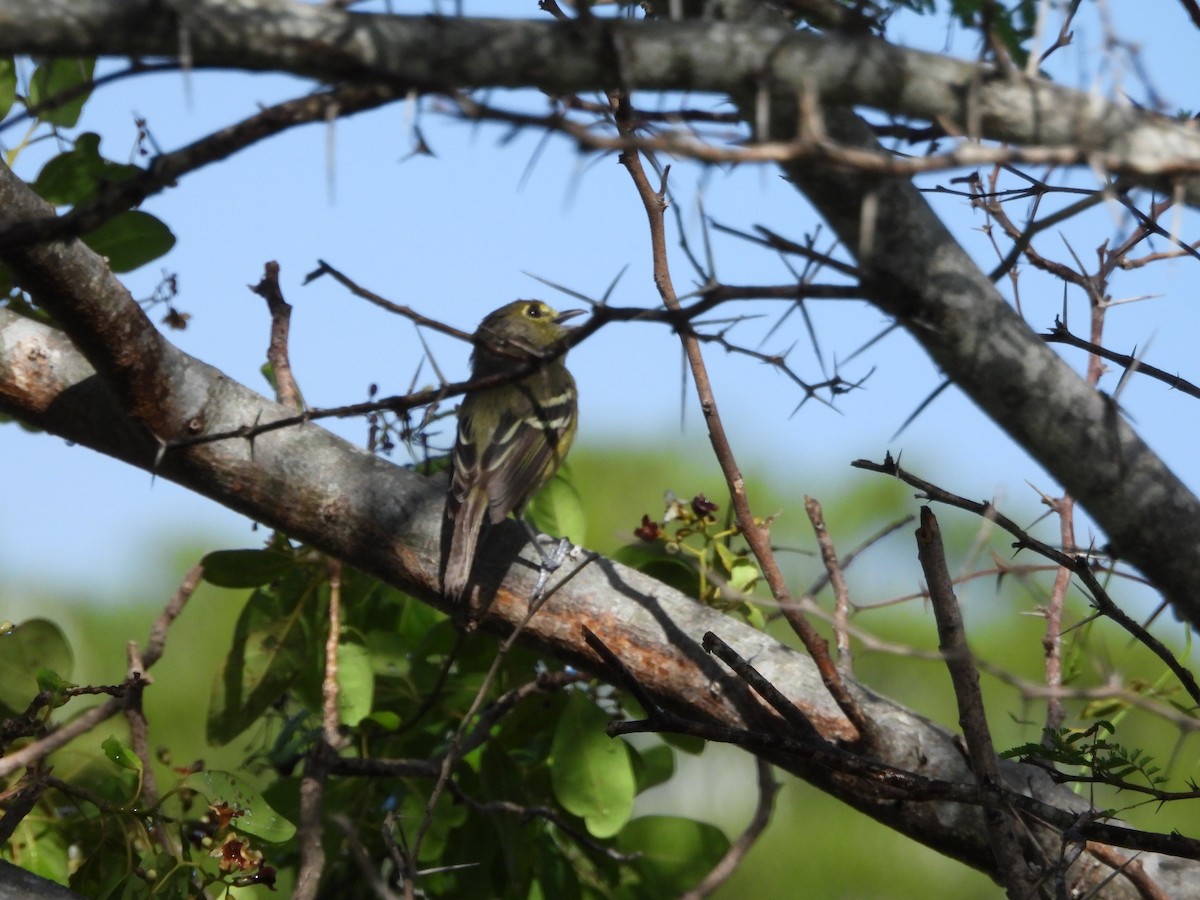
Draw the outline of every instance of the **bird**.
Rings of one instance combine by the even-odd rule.
[[[543,576],[561,561],[543,552],[532,529],[522,517],[525,505],[555,474],[571,446],[577,427],[577,393],[574,379],[566,368],[563,354],[553,355],[570,329],[563,323],[586,312],[578,308],[559,313],[541,300],[517,300],[501,307],[485,317],[472,337],[471,380],[511,374],[514,380],[466,392],[458,411],[457,432],[452,457],[452,475],[446,506],[444,534],[449,533],[449,544],[444,557],[443,591],[451,600],[460,601],[467,589],[481,531],[485,524],[497,524],[513,512],[529,533],[543,560]]]

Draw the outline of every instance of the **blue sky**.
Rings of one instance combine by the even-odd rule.
[[[528,133],[502,144],[505,132],[456,122],[426,110],[419,124],[436,157],[410,157],[412,109],[398,104],[338,123],[297,129],[196,173],[144,206],[171,225],[179,241],[170,255],[125,279],[135,297],[148,297],[164,270],[177,274],[181,291],[176,305],[193,316],[188,330],[169,334],[180,347],[259,390],[268,330],[264,303],[248,291],[269,259],[280,262],[285,293],[294,307],[291,358],[307,402],[321,407],[362,401],[371,382],[384,394],[405,392],[423,353],[411,325],[357,300],[328,278],[302,287],[303,276],[322,258],[375,292],[470,331],[485,313],[515,297],[539,296],[560,307],[579,305],[530,278],[530,272],[598,298],[623,270],[613,304],[656,306],[644,216],[626,173],[613,158],[580,157],[566,141]],[[1026,480],[1051,493],[1055,484],[955,390],[945,394],[897,439],[892,436],[940,378],[908,337],[896,332],[840,371],[850,381],[874,371],[862,390],[839,399],[836,411],[812,402],[791,416],[799,397],[789,381],[750,359],[709,352],[718,398],[743,466],[819,497],[867,475],[848,470],[849,460],[903,450],[906,464],[966,496],[1004,498],[1009,509],[1035,516],[1038,502]],[[63,585],[99,598],[163,562],[153,559],[177,536],[207,536],[211,548],[259,544],[246,519],[161,480],[48,436],[30,435],[11,425],[0,429],[10,499],[0,511],[0,617],[23,618],[28,585]],[[680,357],[676,341],[661,327],[637,325],[605,329],[571,354],[582,397],[581,445],[646,444],[690,458],[708,450],[691,395],[680,427]],[[135,145],[135,116],[144,117],[158,146],[172,150],[308,88],[304,82],[281,76],[199,72],[148,76],[103,89],[87,105],[80,129],[101,132],[105,155],[124,160]],[[1200,381],[1194,346],[1200,327],[1193,260],[1181,259],[1117,276],[1113,296],[1156,298],[1117,307],[1109,315],[1106,343],[1119,351],[1143,347],[1145,361]],[[761,224],[798,239],[819,222],[770,166],[724,172],[679,162],[672,168],[671,185],[690,240],[699,241],[699,209],[739,229]],[[1112,4],[1116,32],[1145,48],[1139,58],[1169,108],[1197,108],[1189,73],[1198,35],[1176,3],[1139,17],[1131,4]],[[1119,399],[1141,433],[1193,489],[1200,489],[1197,402],[1144,379],[1134,379]],[[1147,102],[1135,68],[1104,55],[1105,28],[1093,5],[1086,3],[1071,47],[1057,54],[1052,70],[1064,84]],[[810,307],[827,361],[844,358],[888,324],[883,314],[857,301],[825,301]],[[1064,237],[1089,266],[1101,241],[1118,238],[1130,225],[1118,211],[1101,207],[1086,222],[1039,239],[1044,254],[1069,260]],[[715,239],[718,276],[731,283],[781,283],[789,273],[775,256],[730,239]],[[890,34],[898,42],[970,57],[975,49],[940,20],[896,20]],[[1035,329],[1049,328],[1063,304],[1062,286],[1025,269],[1021,285],[1024,312]],[[959,199],[932,199],[966,247],[989,269],[995,258],[979,228],[984,219]],[[790,359],[798,375],[814,382],[824,377],[795,318],[760,348],[772,352],[797,344]],[[452,340],[426,335],[443,373],[454,379],[466,375],[468,349]],[[766,318],[740,326],[732,336],[756,348],[782,306],[756,304]],[[693,285],[672,221],[672,259],[677,290]],[[1074,290],[1067,299],[1074,330],[1086,325],[1086,301]],[[17,171],[31,178],[48,145],[22,153]],[[492,100],[542,108],[538,96],[496,93]],[[329,426],[356,442],[366,434],[360,421]],[[1197,223],[1189,212],[1177,220],[1189,240]],[[427,4],[394,4],[395,12],[427,13]],[[758,498],[764,513],[780,508],[779,496]],[[500,7],[467,3],[470,13]],[[0,135],[10,147],[20,128]],[[417,382],[434,379],[426,364]],[[947,183],[947,173],[922,183]]]

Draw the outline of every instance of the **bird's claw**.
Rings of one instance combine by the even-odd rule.
[[[531,595],[531,603],[536,604],[541,602],[550,575],[558,569],[568,557],[578,553],[578,549],[568,538],[556,539],[548,535],[538,534],[534,541],[534,545],[538,552],[540,559],[540,563],[538,577]],[[553,542],[558,540],[553,549],[548,551],[541,546],[543,541]]]
[[[539,549],[542,558],[541,563],[544,570],[552,573],[558,569],[575,548],[568,538],[558,539],[556,546],[548,552],[543,550],[539,543]],[[554,539],[544,535],[538,539],[545,538]]]

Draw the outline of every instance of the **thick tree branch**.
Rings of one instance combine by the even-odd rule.
[[[870,107],[893,114],[942,124],[961,136],[1046,148],[1071,147],[1093,155],[1098,164],[1141,183],[1168,190],[1178,174],[1186,202],[1200,203],[1200,131],[1170,118],[1014,73],[1003,75],[968,62],[900,47],[872,37],[797,33],[790,28],[710,22],[608,20],[595,17],[567,22],[375,15],[286,0],[162,3],[151,0],[8,0],[0,9],[0,53],[60,56],[102,55],[176,57],[186,33],[190,66],[285,71],[327,82],[346,81],[439,91],[468,87],[532,87],[557,95],[622,86],[628,89],[731,93],[774,90],[810,94],[827,104]]]
[[[1036,335],[962,249],[917,189],[906,181],[868,179],[835,167],[786,165],[782,169],[828,221],[859,263],[867,297],[906,327],[950,379],[1082,503],[1108,534],[1112,554],[1135,565],[1165,594],[1180,615],[1194,624],[1200,624],[1200,501],[1136,434],[1111,400],[1088,385]],[[876,146],[868,127],[852,111],[825,109],[825,126],[841,143]],[[781,113],[771,126],[789,134],[796,129],[795,117],[781,104],[774,105]],[[755,98],[746,96],[739,101],[748,116]]]

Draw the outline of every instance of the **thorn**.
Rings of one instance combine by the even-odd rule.
[[[155,439],[159,445],[152,465],[151,474],[152,476],[151,485],[154,485],[159,467],[165,457],[168,447],[168,443],[156,435]]]

